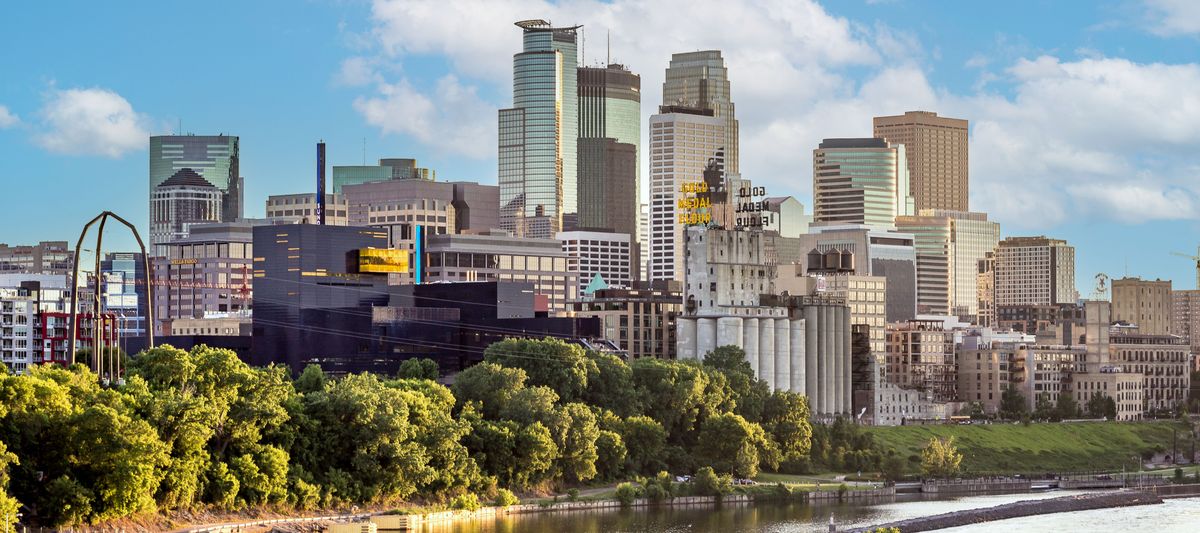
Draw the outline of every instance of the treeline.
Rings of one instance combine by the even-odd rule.
[[[804,468],[808,463],[812,431],[804,397],[771,390],[754,377],[739,348],[722,347],[701,363],[640,358],[630,363],[611,355],[586,352],[574,345],[550,340],[505,340],[486,349],[485,362],[458,374],[451,388],[435,383],[436,367],[430,360],[406,362],[395,379],[362,374],[332,379],[312,365],[294,380],[283,367],[254,368],[242,363],[232,351],[199,347],[188,352],[164,345],[130,358],[124,385],[105,389],[85,367],[34,366],[25,376],[0,375],[0,514],[49,527],[88,524],[159,511],[205,508],[229,510],[269,506],[298,510],[368,503],[473,501],[476,495],[511,503],[511,490],[557,489],[570,484],[654,475],[661,471],[690,474],[705,466],[734,477],[752,477],[762,468]]]

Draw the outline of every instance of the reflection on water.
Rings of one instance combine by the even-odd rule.
[[[728,533],[749,532],[788,533],[826,532],[830,513],[841,529],[1026,500],[1050,498],[1078,492],[1056,492],[1030,494],[1008,494],[936,499],[920,495],[899,495],[894,502],[870,504],[812,504],[790,503],[731,504],[720,506],[674,506],[516,515],[488,520],[429,527],[426,532],[449,533],[547,533],[570,532],[593,533],[626,532],[668,533],[697,532]],[[1120,515],[1122,533],[1140,530],[1139,525],[1154,517],[1154,510],[1165,511],[1164,505],[1073,513],[1019,519],[1021,527],[1014,527],[1018,520],[1004,521],[958,529],[963,532],[975,533],[997,531],[1109,531],[1114,516]],[[1190,514],[1191,532],[1200,530],[1200,500],[1174,500],[1170,509]],[[1095,526],[1079,528],[1077,521],[1057,521],[1060,517],[1105,512],[1107,521]],[[1155,533],[1174,531],[1155,526]]]

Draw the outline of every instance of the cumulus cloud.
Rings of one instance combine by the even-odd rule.
[[[1193,0],[1146,0],[1146,11],[1148,29],[1155,34],[1163,36],[1195,35],[1200,33],[1200,3]]]
[[[0,129],[11,127],[19,123],[20,121],[19,117],[10,111],[6,106],[0,104]]]
[[[35,141],[49,151],[71,155],[99,155],[116,158],[128,152],[145,148],[149,134],[148,119],[135,111],[130,103],[116,92],[100,88],[54,90],[40,113],[43,123],[43,131],[35,136]]]
[[[775,0],[739,3],[616,0],[555,3],[540,0],[434,3],[376,0],[372,8],[373,68],[358,70],[360,58],[342,68],[345,77],[367,82],[373,93],[359,97],[354,105],[367,121],[387,132],[409,135],[433,147],[476,157],[494,157],[495,110],[511,105],[512,55],[521,50],[521,34],[511,21],[541,17],[559,25],[584,24],[581,62],[590,66],[604,61],[606,36],[611,35],[612,59],[641,75],[643,117],[656,113],[665,69],[672,53],[702,49],[721,49],[728,65],[740,126],[741,172],[776,194],[793,194],[808,204],[811,193],[811,150],[825,137],[871,136],[871,117],[921,109],[971,120],[971,208],[985,211],[1011,229],[1045,229],[1076,216],[1127,221],[1200,217],[1200,184],[1194,184],[1197,168],[1186,166],[1200,140],[1200,68],[1195,64],[1149,64],[1091,54],[1075,59],[1036,54],[1022,41],[1000,36],[992,52],[972,56],[965,67],[981,70],[980,82],[968,92],[955,93],[931,84],[922,45],[912,34],[877,23],[863,24],[830,14],[815,1]],[[410,57],[443,57],[454,75],[423,91],[406,81],[381,81],[376,66],[395,65]]]
[[[410,135],[425,144],[445,152],[456,153],[479,158],[496,152],[496,128],[494,120],[487,119],[496,115],[495,107],[483,102],[472,87],[462,85],[454,75],[448,75],[438,80],[435,88],[428,95],[416,90],[406,79],[395,83],[379,83],[376,88],[378,96],[360,97],[354,101],[354,107],[368,123],[379,128],[385,133],[396,133]]]

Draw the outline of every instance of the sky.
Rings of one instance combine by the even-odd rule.
[[[543,18],[559,25],[583,24],[583,64],[603,63],[608,40],[611,58],[642,76],[643,123],[660,105],[663,74],[672,53],[719,48],[727,61],[741,131],[741,172],[774,196],[791,194],[811,209],[811,151],[823,137],[871,136],[871,117],[923,109],[970,121],[970,205],[1001,223],[1002,235],[1045,235],[1067,240],[1076,247],[1078,288],[1085,298],[1097,273],[1172,279],[1177,290],[1195,288],[1194,263],[1170,252],[1197,252],[1200,209],[1200,1],[1146,0],[963,2],[896,0],[651,1],[633,0],[352,1],[214,1],[200,2],[39,2],[7,7],[0,24],[0,187],[0,243],[21,244],[45,240],[74,240],[85,222],[106,208],[147,227],[148,135],[180,132],[239,135],[248,216],[262,216],[266,196],[314,190],[315,141],[324,139],[330,165],[351,165],[386,157],[415,157],[442,179],[496,183],[496,110],[511,105],[512,57],[522,46],[517,20]],[[134,248],[133,239],[115,232],[105,238],[112,250]]]

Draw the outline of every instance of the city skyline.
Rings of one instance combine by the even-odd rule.
[[[314,4],[259,27],[254,23],[281,11],[258,5],[230,18],[229,31],[252,28],[263,32],[248,43],[185,42],[177,37],[226,17],[185,8],[155,7],[143,13],[95,12],[82,3],[76,7],[94,27],[117,27],[165,16],[176,22],[147,36],[175,43],[161,50],[141,50],[141,38],[100,39],[98,32],[69,19],[43,35],[28,33],[48,12],[39,7],[14,14],[0,29],[29,45],[30,55],[0,59],[7,71],[22,73],[0,86],[0,145],[11,149],[0,163],[0,176],[24,200],[11,208],[15,218],[40,220],[39,225],[9,225],[0,232],[0,243],[29,244],[42,240],[72,240],[80,225],[103,205],[147,227],[144,197],[147,136],[176,131],[240,136],[247,215],[260,217],[266,196],[312,191],[311,144],[321,137],[331,141],[329,164],[351,165],[395,154],[410,155],[439,170],[445,179],[495,183],[495,111],[511,103],[511,57],[520,47],[510,21],[544,17],[557,25],[583,24],[582,65],[593,65],[602,57],[629,64],[651,94],[641,100],[643,133],[671,53],[710,48],[723,50],[738,107],[742,174],[776,195],[792,194],[813,209],[805,157],[815,137],[870,136],[872,117],[924,110],[971,121],[971,208],[1001,223],[1003,236],[1045,235],[1066,240],[1077,248],[1078,290],[1085,295],[1096,272],[1174,280],[1178,289],[1192,288],[1193,263],[1167,253],[1190,250],[1195,243],[1170,238],[1195,232],[1195,161],[1185,153],[1200,137],[1187,105],[1196,95],[1186,89],[1200,72],[1185,50],[1196,34],[1188,32],[1186,13],[1164,18],[1155,3],[1111,2],[1067,18],[1061,32],[1003,9],[973,16],[965,29],[945,25],[965,20],[957,5],[935,11],[928,2],[798,4],[795,13],[779,14],[754,6],[730,5],[728,14],[751,21],[738,31],[718,35],[706,7],[679,21],[693,31],[648,36],[643,29],[662,18],[671,5],[644,14],[623,3],[532,4],[490,11],[466,4],[451,5],[448,14],[409,13],[414,4]],[[129,68],[168,57],[198,57],[202,50],[216,51],[193,67],[221,69],[186,83]],[[830,43],[795,47],[783,56],[750,52],[793,45],[804,35],[823,35]],[[386,33],[422,24],[426,29],[402,44]],[[460,18],[479,32],[468,36],[445,30],[445,24]],[[1108,113],[1074,112],[1064,101],[1108,106]],[[285,37],[314,29],[319,37],[309,44]],[[132,250],[126,237],[113,235],[114,249]],[[1043,5],[1052,21],[1067,8]],[[744,36],[775,29],[758,43]],[[1103,90],[1119,96],[1113,103],[1099,99]],[[1054,110],[1053,125],[1038,114]],[[88,201],[71,194],[89,188]]]

